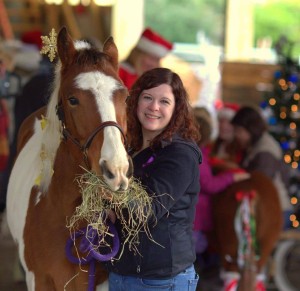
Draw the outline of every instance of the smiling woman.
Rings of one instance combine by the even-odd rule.
[[[147,229],[139,233],[139,244],[135,252],[125,245],[122,257],[116,261],[106,263],[106,267],[110,271],[109,280],[110,291],[121,290],[148,290],[153,287],[157,290],[196,290],[198,278],[193,266],[195,259],[195,251],[192,232],[196,201],[199,190],[199,164],[201,160],[201,155],[198,145],[199,135],[192,111],[188,101],[188,97],[181,80],[177,74],[168,69],[162,68],[158,68],[145,72],[133,85],[127,104],[129,152],[133,158],[134,170],[134,177],[140,180],[151,199],[152,214],[147,221]],[[123,246],[128,234],[117,219],[116,224]]]

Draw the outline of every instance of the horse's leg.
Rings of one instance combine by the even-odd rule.
[[[109,289],[109,287],[108,280],[107,280],[101,284],[96,286],[96,291],[108,291]]]
[[[265,268],[275,246],[279,238],[281,232],[282,226],[282,221],[281,210],[279,202],[276,191],[275,191],[268,187],[268,189],[263,189],[261,192],[260,202],[258,206],[257,221],[257,238],[259,250],[259,258],[257,262],[257,276],[256,281],[258,290],[264,290],[262,289],[258,289],[258,285],[264,286],[266,276],[265,272]]]
[[[254,291],[256,286],[256,268],[255,253],[252,251],[245,259],[244,266],[240,273],[241,273],[241,277],[239,281],[237,291]]]
[[[52,281],[48,278],[43,275],[26,270],[26,280],[27,290],[30,291],[55,291],[59,289],[55,289]]]
[[[35,289],[35,282],[33,273],[31,272],[26,271],[26,283],[28,291],[34,291]]]
[[[238,204],[236,201],[231,199],[230,195],[222,196],[220,195],[218,201],[215,205],[214,209],[215,215],[214,214],[215,224],[215,231],[218,243],[218,251],[221,256],[221,264],[222,266],[221,277],[223,281],[224,290],[235,290],[236,287],[240,278],[239,270],[237,263],[237,256],[238,242],[234,227],[234,215],[236,211]],[[225,204],[228,207],[224,207]]]
[[[265,272],[265,268],[274,248],[276,243],[278,240],[280,231],[280,227],[276,227],[276,225],[271,228],[269,228],[270,230],[265,232],[264,236],[259,238],[260,256],[259,260],[257,262],[257,274],[256,281],[258,285],[264,285],[266,276]]]
[[[49,278],[38,278],[38,276],[36,276],[35,284],[35,288],[34,291],[55,291],[62,290],[64,289],[59,289],[55,288],[53,281]]]

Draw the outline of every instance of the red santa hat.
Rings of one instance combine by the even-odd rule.
[[[157,33],[150,29],[151,28],[146,28],[142,34],[136,46],[136,47],[145,52],[153,55],[159,58],[165,57],[169,51],[173,48],[173,44],[165,39]]]
[[[42,41],[41,37],[42,35],[41,31],[37,30],[31,30],[33,31],[28,31],[23,34],[21,38],[21,39],[23,43],[35,45],[39,50],[42,48]]]
[[[234,103],[223,103],[221,107],[218,110],[218,118],[225,118],[229,120],[231,120],[239,109],[241,107],[238,104]]]

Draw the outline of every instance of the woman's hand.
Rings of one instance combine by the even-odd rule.
[[[116,215],[114,211],[110,209],[108,210],[106,210],[106,220],[107,218],[113,223],[115,223],[116,219]]]
[[[233,174],[233,178],[234,182],[237,182],[248,179],[251,177],[250,173],[244,172],[238,172]]]

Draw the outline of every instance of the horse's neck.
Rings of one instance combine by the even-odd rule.
[[[77,160],[71,155],[69,150],[65,144],[63,143],[58,149],[55,161],[54,168],[54,172],[49,190],[53,193],[53,198],[57,200],[65,213],[68,215],[74,212],[75,207],[81,203],[81,194],[76,179],[83,171],[81,167],[82,161]]]

